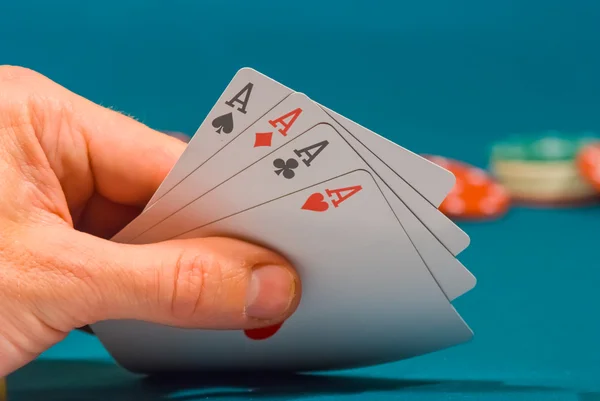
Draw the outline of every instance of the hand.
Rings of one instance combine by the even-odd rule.
[[[296,308],[299,301],[300,285],[298,276],[286,260],[269,250],[233,239],[217,238],[171,241],[148,245],[127,245],[107,241],[140,212],[183,151],[185,143],[153,130],[126,116],[91,103],[39,74],[23,68],[0,65],[0,377],[17,369],[63,338],[73,329],[105,319],[137,319],[175,326],[214,329],[239,329],[263,327],[284,321]]]

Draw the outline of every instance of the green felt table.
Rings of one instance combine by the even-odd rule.
[[[193,133],[238,67],[251,66],[414,151],[449,156],[486,168],[489,144],[509,133],[553,129],[569,132],[600,129],[600,27],[600,7],[588,1],[524,0],[519,2],[460,0],[423,0],[419,2],[377,1],[210,1],[107,0],[100,2],[5,0],[0,3],[0,64],[18,64],[34,68],[90,99],[132,115],[155,128]],[[371,368],[318,375],[274,377],[192,375],[188,377],[149,379],[131,375],[118,367],[94,337],[77,332],[7,379],[10,401],[59,400],[202,400],[440,400],[600,400],[600,324],[598,320],[600,269],[598,264],[600,207],[561,210],[514,208],[505,218],[494,222],[460,224],[472,239],[470,247],[458,257],[479,278],[477,287],[454,303],[476,335],[471,343],[417,358]]]

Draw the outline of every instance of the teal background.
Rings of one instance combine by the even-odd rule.
[[[250,66],[416,152],[440,154],[486,167],[489,143],[512,132],[535,132],[547,129],[600,131],[600,3],[594,0],[462,0],[376,1],[144,0],[66,1],[0,0],[0,64],[15,64],[34,68],[85,97],[132,115],[154,128],[193,133],[238,68]],[[27,367],[9,377],[9,400],[66,400],[193,399],[348,400],[508,400],[600,400],[600,338],[597,252],[599,209],[543,210],[516,208],[499,222],[463,224],[473,243],[459,258],[479,279],[477,288],[454,303],[476,334],[469,344],[399,363],[341,373],[345,377],[297,376],[264,380],[253,377],[192,377],[160,382],[132,377],[116,366],[94,338],[77,332]]]

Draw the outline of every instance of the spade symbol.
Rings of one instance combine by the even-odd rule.
[[[216,118],[212,121],[212,126],[217,129],[216,132],[220,134],[222,132],[228,134],[232,132],[233,128],[233,117],[231,112],[220,116]]]

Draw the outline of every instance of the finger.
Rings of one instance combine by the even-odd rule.
[[[187,143],[189,142],[191,138],[188,135],[181,132],[175,131],[168,131],[162,130],[163,133]]]
[[[95,334],[92,330],[88,325],[87,325],[80,327],[76,328],[76,330],[87,333],[88,334],[95,335]]]
[[[96,191],[112,202],[138,206],[144,206],[166,176],[186,147],[184,142],[152,129],[128,116],[98,105],[72,92],[40,74],[24,68],[5,66],[0,68],[0,80],[5,90],[11,90],[20,94],[25,93],[30,110],[30,118],[46,154],[53,156],[48,158],[52,168],[61,182],[67,198],[79,196],[83,183],[92,178]]]
[[[116,203],[110,201],[99,194],[95,192],[90,198],[81,212],[76,219],[77,223],[75,226],[76,229],[93,235],[102,238],[107,239],[111,238],[138,215],[141,211],[141,207],[130,206]]]
[[[68,252],[61,252],[61,269],[66,270],[70,276],[86,278],[77,280],[75,285],[90,286],[85,290],[79,288],[70,293],[85,293],[88,306],[85,311],[73,308],[80,304],[69,298],[61,302],[63,308],[70,308],[67,314],[77,317],[76,327],[100,320],[113,319],[135,319],[182,327],[230,329],[263,327],[283,321],[296,309],[300,296],[299,276],[285,259],[266,249],[238,240],[223,238],[210,238],[172,241],[148,245],[129,245],[113,243],[81,233],[73,232],[68,241],[71,245]]]
[[[186,144],[180,140],[154,130],[139,122],[118,112],[101,107],[82,98],[79,98],[88,116],[83,133],[88,147],[90,167],[93,175],[96,192],[115,203],[139,206],[145,205],[165,178],[185,149]]]

